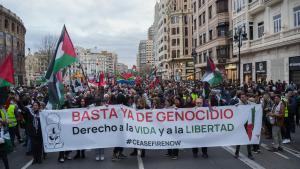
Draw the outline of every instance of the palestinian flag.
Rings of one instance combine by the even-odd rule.
[[[203,77],[202,80],[203,82],[207,82],[209,83],[211,87],[213,87],[217,86],[223,82],[223,78],[221,73],[217,68],[213,61],[210,57],[208,57],[207,62],[207,67],[206,72]]]
[[[0,87],[8,87],[14,84],[14,76],[13,59],[13,54],[11,53],[9,53],[0,64]]]
[[[48,83],[49,101],[47,106],[51,109],[59,109],[64,103],[64,93],[63,78],[64,74],[63,73],[63,69],[67,67],[77,61],[77,59],[74,47],[66,29],[64,25],[60,38],[59,38],[55,53],[52,59],[45,78],[46,78]]]

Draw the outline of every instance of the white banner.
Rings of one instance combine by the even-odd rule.
[[[112,105],[107,107],[106,106],[80,109],[48,110],[41,112],[41,122],[45,152],[52,152],[83,149],[90,149],[114,147],[127,147],[149,149],[191,148],[200,147],[208,147],[238,145],[255,144],[259,144],[261,130],[262,118],[262,112],[261,105],[247,105],[218,107],[214,107],[210,109],[206,107],[196,108],[172,109],[161,109],[137,110],[121,105]]]

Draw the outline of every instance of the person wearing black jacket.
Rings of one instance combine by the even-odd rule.
[[[31,140],[33,157],[34,159],[33,164],[37,164],[36,163],[40,164],[42,163],[43,147],[42,133],[40,119],[39,112],[40,114],[40,103],[37,101],[33,102],[32,107],[32,108],[25,107],[20,101],[19,103],[19,98],[17,97],[18,104],[19,108],[23,111],[23,115],[26,121],[27,121],[26,125],[27,133]]]
[[[7,124],[5,119],[3,115],[4,115],[3,111],[1,109],[2,109],[2,105],[0,105],[0,158],[1,158],[4,164],[5,169],[9,169],[9,165],[7,155],[7,153],[5,149],[5,144],[4,144],[5,142],[4,137],[5,129]]]
[[[74,158],[74,159],[85,158],[85,150],[77,150],[77,152]],[[82,108],[87,107],[86,100],[87,99],[82,98],[81,100],[80,98],[80,103],[79,108]]]

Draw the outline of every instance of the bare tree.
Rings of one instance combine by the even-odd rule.
[[[39,47],[39,52],[43,54],[47,55],[48,61],[49,64],[51,60],[51,59],[53,56],[55,51],[56,45],[58,38],[52,35],[48,34],[49,35],[45,35],[41,40],[41,43]]]

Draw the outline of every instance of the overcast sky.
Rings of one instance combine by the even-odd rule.
[[[22,19],[27,30],[26,37],[26,49],[30,48],[35,51],[41,43],[42,37],[49,34],[54,35],[58,37],[64,24],[65,24],[75,46],[81,46],[87,48],[93,48],[96,46],[101,49],[113,51],[117,53],[119,57],[119,61],[126,64],[131,67],[134,64],[136,64],[136,57],[139,41],[147,38],[147,31],[153,22],[154,18],[154,7],[156,0],[0,0],[1,4],[15,13]]]

